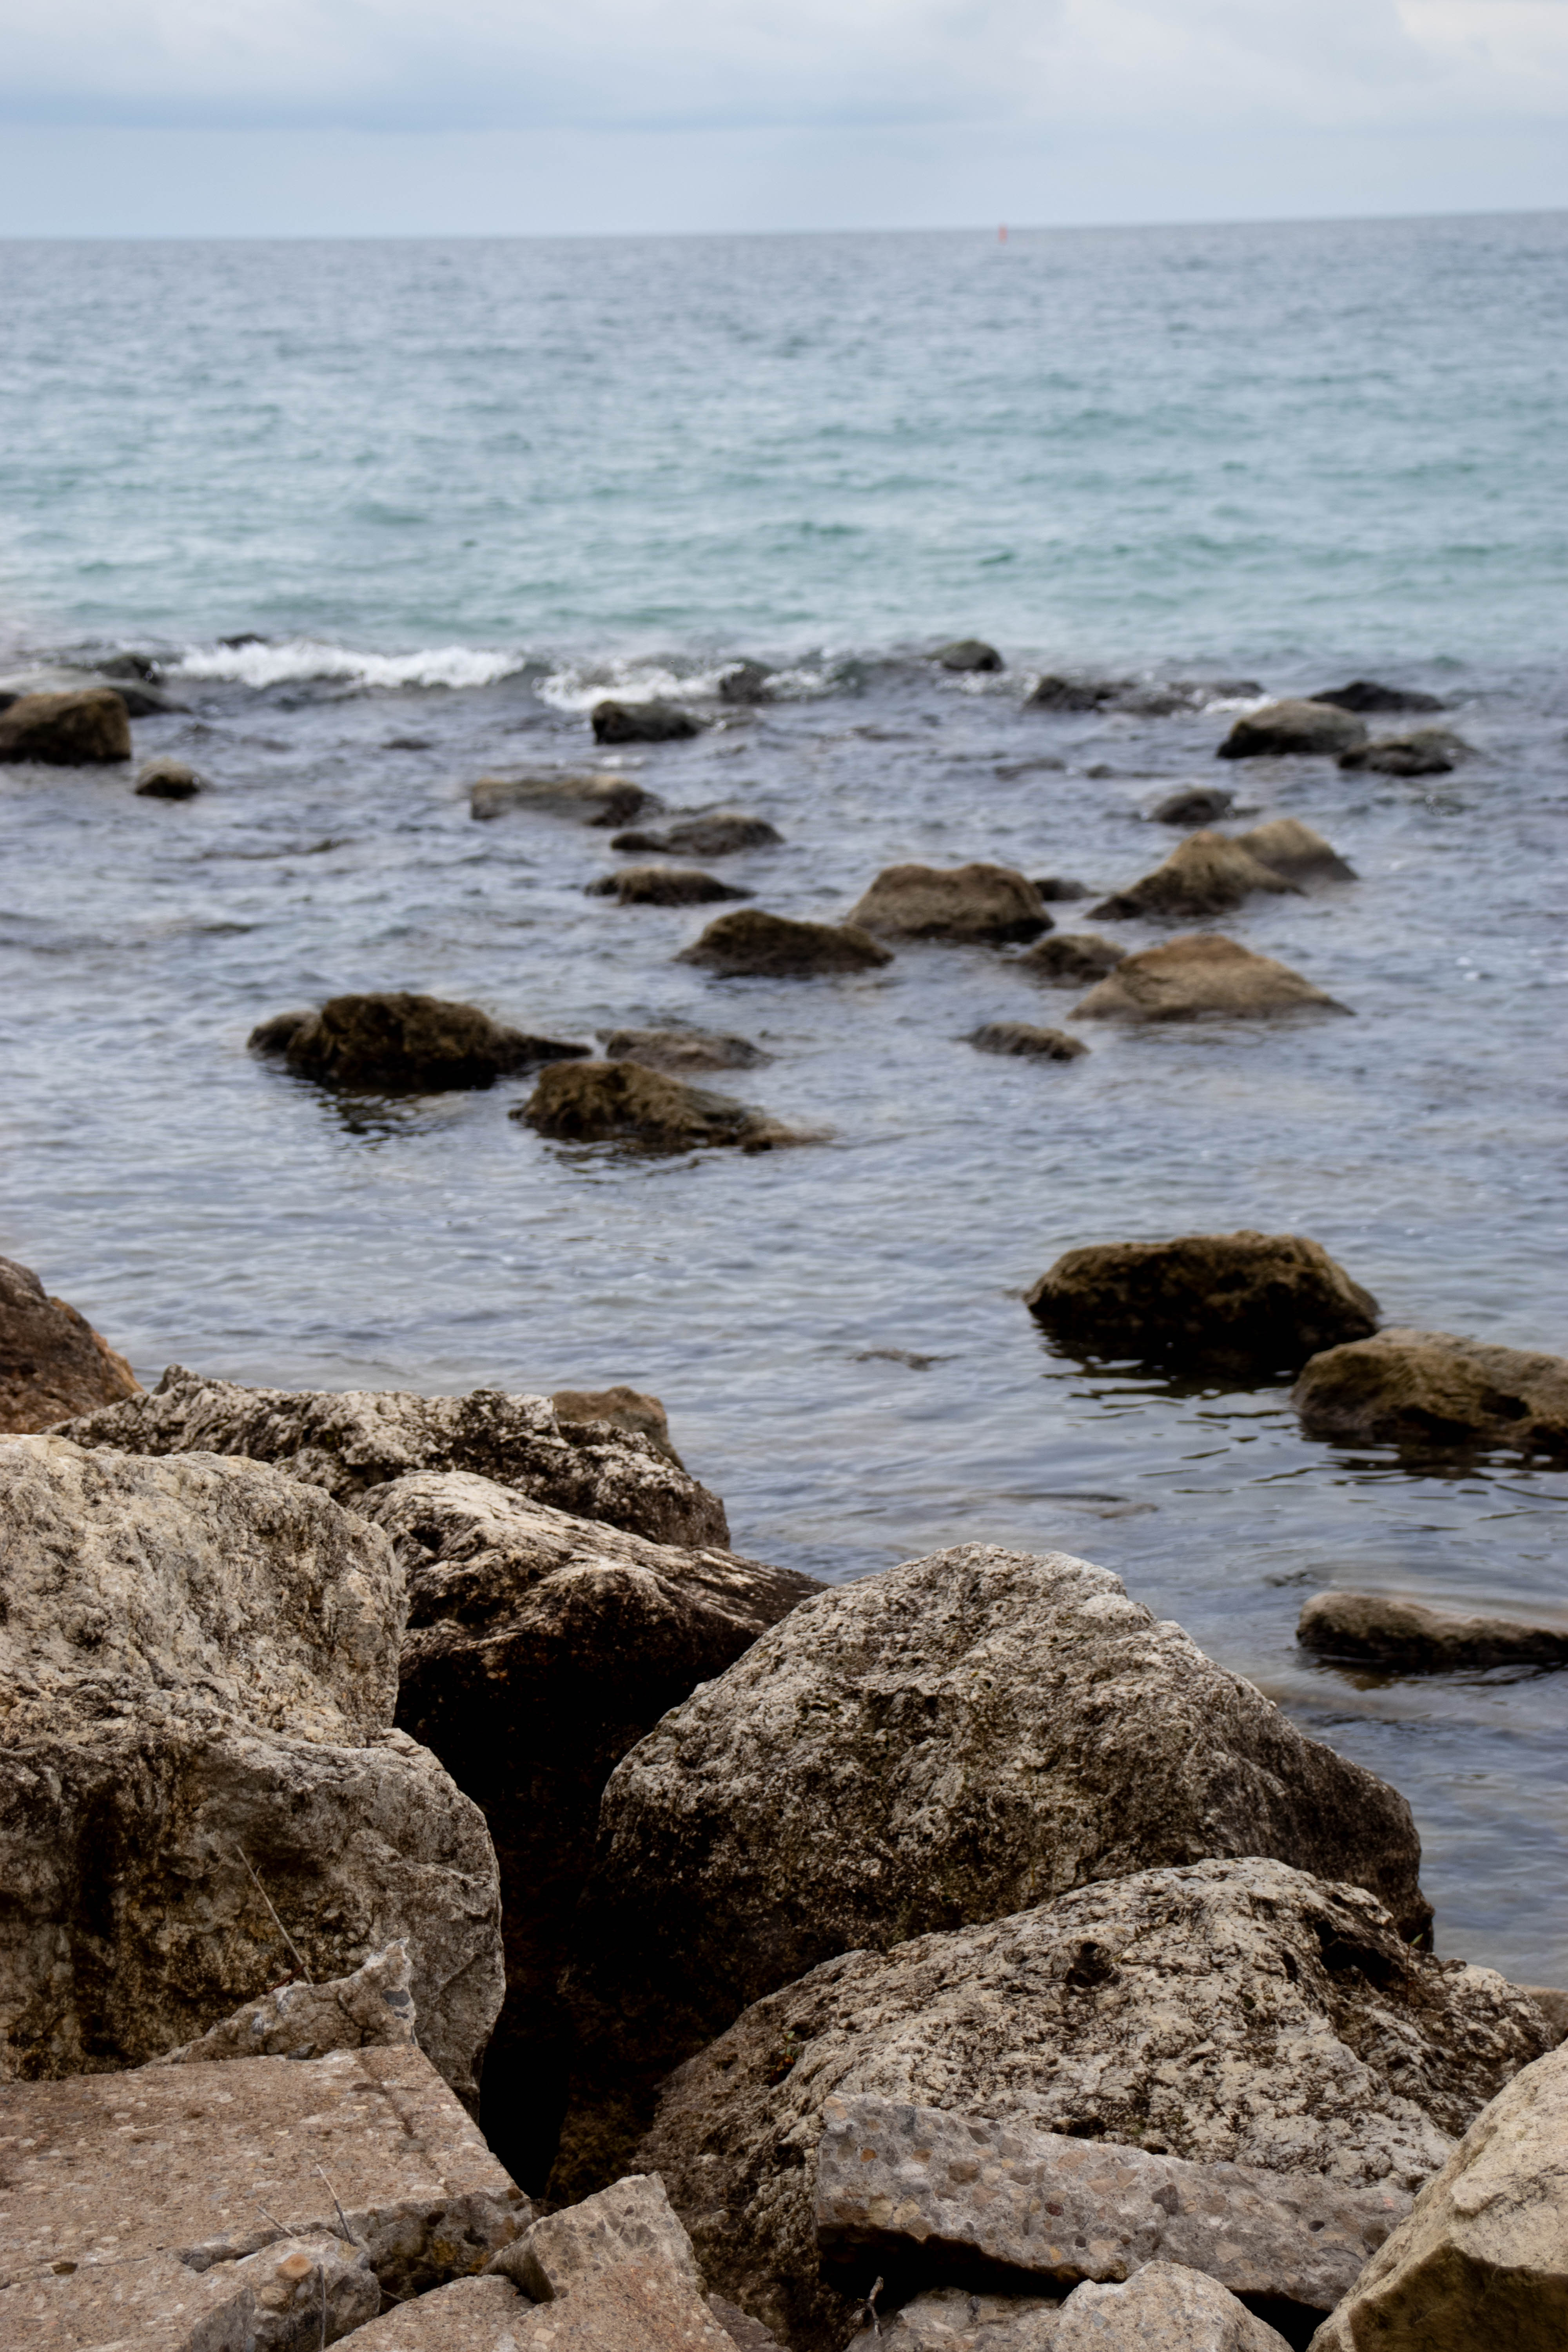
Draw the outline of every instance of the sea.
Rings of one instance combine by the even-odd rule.
[[[0,673],[140,656],[176,709],[134,720],[135,753],[189,760],[211,788],[183,805],[134,796],[125,771],[1,770],[2,1249],[82,1308],[150,1382],[173,1360],[244,1382],[449,1391],[630,1383],[662,1396],[686,1463],[725,1497],[739,1549],[837,1580],[963,1541],[1068,1551],[1100,1563],[1309,1730],[1395,1783],[1415,1808],[1441,1952],[1568,1985],[1564,1677],[1510,1670],[1424,1678],[1341,1671],[1297,1648],[1301,1601],[1333,1586],[1568,1620],[1568,1470],[1508,1454],[1426,1462],[1305,1439],[1279,1381],[1243,1387],[1058,1354],[1023,1304],[1028,1285],[1073,1245],[1248,1227],[1314,1236],[1402,1323],[1568,1351],[1565,930],[1568,215],[1183,228],[565,240],[0,244]],[[479,777],[616,766],[678,812],[721,805],[766,816],[784,844],[721,865],[765,908],[837,919],[886,865],[988,860],[1113,891],[1158,864],[1178,837],[1151,813],[1178,785],[1223,783],[1243,824],[1288,814],[1326,835],[1360,879],[1311,896],[1252,899],[1222,928],[1326,987],[1355,1018],[1078,1031],[1091,1051],[1061,1066],[991,1057],[963,1041],[984,1021],[1075,1025],[1074,1003],[997,950],[906,945],[884,971],[813,982],[716,980],[675,960],[710,909],[619,906],[586,890],[619,863],[607,834],[552,815],[470,816]],[[718,1082],[817,1139],[795,1150],[651,1158],[545,1141],[510,1117],[531,1083],[409,1100],[333,1097],[247,1051],[258,1021],[342,991],[429,991],[563,1039],[674,1021],[742,1034],[773,1058]],[[1238,709],[1360,677],[1436,694],[1470,751],[1450,773],[1402,779],[1304,759],[1216,763]],[[693,740],[594,753],[587,713],[600,698],[657,695],[710,720]],[[1077,714],[1026,707],[1043,673],[1197,688],[1161,716],[1157,690]],[[742,657],[773,672],[771,700],[724,706],[715,684]],[[931,656],[961,634],[995,645],[999,673],[952,675]],[[1056,919],[1149,946],[1161,926],[1085,920],[1086,900]]]

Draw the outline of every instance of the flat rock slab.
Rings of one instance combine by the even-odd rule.
[[[318,2233],[283,2237],[247,2258],[217,2263],[198,2275],[172,2252],[82,2266],[63,2263],[51,2273],[0,2288],[0,2326],[8,2352],[315,2352],[373,2320],[382,2303],[382,2291],[364,2252],[339,2236]]]
[[[900,2239],[959,2249],[1059,2283],[1121,2281],[1150,2262],[1173,2263],[1215,2277],[1233,2293],[1281,2296],[1328,2313],[1349,2290],[1370,2257],[1411,2209],[1411,2194],[1392,2186],[1349,2188],[1318,2176],[1234,2165],[1194,2163],[1117,2143],[1087,2140],[860,2095],[827,2101],[818,2159],[816,2221],[823,2245],[882,2245]]]
[[[460,2280],[390,2310],[356,2332],[353,2352],[518,2352],[522,2326],[535,2308],[527,2297],[504,2277],[486,2276]]]
[[[1549,1623],[1438,1611],[1398,1595],[1331,1591],[1312,1596],[1303,1606],[1296,1631],[1300,1645],[1331,1661],[1411,1673],[1482,1670],[1501,1665],[1553,1666],[1568,1665],[1568,1622]]]

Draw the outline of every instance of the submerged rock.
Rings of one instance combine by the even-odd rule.
[[[206,787],[205,780],[191,766],[174,758],[164,756],[146,761],[138,771],[134,786],[136,795],[174,802],[185,801],[199,795]]]
[[[1035,979],[1057,986],[1076,986],[1100,979],[1124,960],[1127,950],[1099,935],[1089,933],[1059,933],[1039,941],[1017,960],[1018,967]]]
[[[987,1023],[971,1034],[966,1041],[979,1050],[992,1054],[1063,1062],[1082,1056],[1089,1050],[1082,1042],[1059,1030],[1014,1022]]]
[[[753,893],[742,887],[735,887],[698,869],[660,866],[637,866],[626,868],[587,886],[587,895],[612,898],[622,905],[680,906],[749,898]]]
[[[1367,769],[1401,777],[1449,772],[1471,747],[1449,729],[1427,728],[1398,736],[1381,738],[1341,754],[1340,766],[1348,769]]]
[[[1302,1607],[1295,1638],[1302,1647],[1331,1660],[1402,1672],[1427,1673],[1485,1669],[1503,1665],[1560,1666],[1568,1663],[1568,1624],[1531,1623],[1509,1618],[1439,1611],[1395,1594],[1329,1591],[1313,1596]]]
[[[677,822],[659,833],[643,832],[626,835],[612,841],[611,848],[618,852],[647,852],[709,856],[719,856],[782,845],[783,837],[768,821],[743,814],[718,812]]]
[[[1040,677],[1026,699],[1025,708],[1042,709],[1071,713],[1092,711],[1118,698],[1131,681],[1089,681],[1068,678],[1055,673]]]
[[[1222,935],[1194,933],[1126,957],[1074,1010],[1073,1017],[1153,1021],[1184,1020],[1209,1016],[1266,1018],[1307,1010],[1347,1013],[1351,1011],[1284,964],[1249,950]]]
[[[720,918],[709,925],[697,941],[678,955],[676,961],[702,965],[723,976],[803,977],[860,971],[879,967],[894,960],[890,951],[857,927],[789,919],[753,909]]]
[[[0,1432],[28,1432],[45,1429],[65,1418],[139,1393],[141,1385],[128,1362],[68,1302],[47,1295],[35,1272],[7,1258],[0,1257]]]
[[[991,944],[1030,941],[1053,927],[1035,886],[1016,871],[982,861],[950,869],[937,869],[914,863],[884,868],[849,914],[848,922],[865,931],[911,939]]]
[[[750,1151],[767,1150],[794,1139],[765,1114],[724,1095],[697,1088],[635,1061],[623,1061],[559,1066],[544,1072],[529,1100],[510,1114],[552,1139],[572,1142],[616,1142],[654,1151],[680,1152],[701,1147],[737,1146]]]
[[[1357,679],[1340,688],[1327,690],[1310,698],[1314,701],[1353,713],[1373,713],[1400,710],[1415,711],[1437,711],[1445,707],[1440,698],[1424,691],[1392,688],[1377,682]]]
[[[513,779],[483,778],[470,789],[470,814],[475,820],[492,820],[517,810],[571,817],[600,828],[625,825],[642,814],[663,806],[658,796],[626,776],[612,772],[584,774],[538,773]]]
[[[1308,1739],[1254,1687],[1209,1661],[1175,1625],[1158,1624],[1110,1572],[1058,1553],[1038,1557],[973,1544],[888,1570],[812,1599],[661,1722],[616,1769],[601,1803],[599,1853],[580,1908],[565,1994],[577,2020],[584,2055],[563,2146],[563,2189],[611,2173],[658,2078],[751,2002],[831,1956],[994,1916],[1081,1883],[1218,1853],[1265,1853],[1375,1888],[1414,1934],[1430,1916],[1416,1883],[1417,1844],[1405,1801],[1371,1774]]]
[[[629,702],[607,698],[595,705],[589,716],[596,742],[615,744],[641,741],[655,742],[692,738],[700,731],[700,722],[690,711],[660,700]]]
[[[1273,819],[1236,837],[1237,845],[1293,884],[1303,885],[1318,881],[1345,881],[1358,879],[1354,870],[1323,836],[1294,818]]]
[[[1378,1304],[1319,1244],[1304,1236],[1241,1233],[1186,1236],[1165,1242],[1110,1243],[1077,1248],[1060,1257],[1025,1297],[1031,1313],[1070,1349],[1183,1365],[1240,1363],[1259,1373],[1298,1370],[1321,1349],[1366,1338],[1377,1329]]]
[[[1412,2191],[1432,2174],[1488,2099],[1545,2046],[1551,2029],[1533,2003],[1491,1971],[1420,1955],[1371,1895],[1268,1859],[1237,1856],[1102,1879],[1030,1909],[882,1949],[849,1949],[755,2005],[669,2078],[635,2161],[661,2174],[711,2285],[756,2312],[801,2352],[832,2352],[854,2328],[858,2305],[821,2271],[814,2221],[819,2146],[832,2100],[861,2095],[980,2116],[991,2129],[1012,2125],[1096,2146],[1115,2141],[1203,2165],[1235,2164],[1281,2175],[1320,2174],[1334,2191]],[[863,2294],[885,2257],[875,2254],[853,2284]]]
[[[81,690],[22,694],[0,713],[0,761],[73,766],[118,762],[132,757],[132,742],[126,702],[118,689],[103,687]]]
[[[1446,1333],[1392,1327],[1368,1339],[1314,1356],[1302,1370],[1291,1395],[1307,1436],[1343,1444],[1449,1450],[1479,1444],[1552,1455],[1568,1454],[1568,1358],[1502,1347]]]
[[[629,1060],[677,1076],[716,1069],[762,1066],[772,1063],[773,1056],[744,1039],[720,1033],[683,1028],[676,1029],[626,1029],[599,1032],[607,1060]]]
[[[982,640],[968,638],[952,642],[939,649],[933,658],[943,670],[959,673],[998,673],[1005,667],[1003,658],[994,647]]]
[[[1286,894],[1294,891],[1296,886],[1250,853],[1243,844],[1213,831],[1200,831],[1178,845],[1163,864],[1124,892],[1110,897],[1091,910],[1092,919],[1129,919],[1145,916],[1192,919],[1231,910],[1255,893]]]
[[[1230,760],[1264,756],[1305,755],[1336,756],[1366,741],[1367,730],[1362,720],[1346,710],[1322,701],[1287,699],[1268,704],[1237,719],[1216,755]]]
[[[477,1007],[423,995],[400,992],[343,995],[328,1001],[318,1011],[280,1014],[253,1030],[247,1042],[251,1051],[279,1055],[295,1074],[343,1090],[419,1093],[489,1087],[497,1079],[550,1062],[586,1056],[589,1047],[533,1035],[500,1025]]]
[[[1208,826],[1228,814],[1234,804],[1234,794],[1227,790],[1215,786],[1184,786],[1163,798],[1151,812],[1152,822],[1173,825]]]

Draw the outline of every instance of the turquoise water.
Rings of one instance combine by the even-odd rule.
[[[1140,1596],[1412,1798],[1440,1943],[1538,1981],[1568,1982],[1562,1677],[1356,1680],[1303,1662],[1291,1637],[1304,1592],[1345,1583],[1563,1613],[1565,1473],[1500,1459],[1444,1472],[1305,1443],[1278,1387],[1230,1393],[1068,1364],[1045,1346],[1019,1294],[1062,1249],[1095,1239],[1254,1224],[1315,1234],[1380,1297],[1387,1318],[1564,1350],[1562,856],[1568,780],[1561,405],[1568,226],[1546,217],[1177,231],[540,243],[0,246],[0,642],[10,659],[147,653],[184,709],[136,721],[137,749],[191,758],[213,790],[178,808],[133,799],[122,776],[1,770],[0,1021],[6,1108],[1,1246],[83,1307],[150,1378],[173,1358],[247,1381],[448,1389],[634,1381],[664,1394],[687,1459],[726,1496],[741,1547],[836,1578],[965,1538],[1067,1549],[1118,1570]],[[701,911],[617,908],[583,890],[615,862],[605,835],[542,817],[475,825],[467,789],[483,772],[586,754],[585,709],[609,686],[678,693],[709,714],[715,666],[742,653],[784,667],[777,700],[623,761],[673,807],[742,804],[773,819],[786,845],[724,869],[779,911],[837,917],[887,863],[983,858],[1122,887],[1171,845],[1148,811],[1175,782],[1219,781],[1330,835],[1362,879],[1327,896],[1252,902],[1224,927],[1351,1003],[1354,1022],[1106,1035],[1072,1066],[1035,1068],[975,1055],[962,1039],[984,1019],[1069,1021],[1072,1003],[984,951],[905,949],[882,974],[814,985],[715,982],[672,961]],[[422,987],[569,1037],[674,1015],[744,1032],[776,1056],[734,1088],[826,1140],[773,1158],[640,1161],[551,1146],[507,1118],[527,1084],[408,1104],[335,1104],[246,1055],[257,1019],[342,988]],[[1028,711],[1032,677],[1056,666],[1311,690],[1368,673],[1441,692],[1475,753],[1449,776],[1399,782],[1310,761],[1216,767],[1234,694],[1163,717]],[[1008,656],[1000,677],[958,681],[921,656],[958,631],[991,636]]]

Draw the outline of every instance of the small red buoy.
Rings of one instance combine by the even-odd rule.
[[[999,242],[1003,244],[1006,243],[1008,236],[1008,231],[1005,225],[1000,225],[998,232]]]

